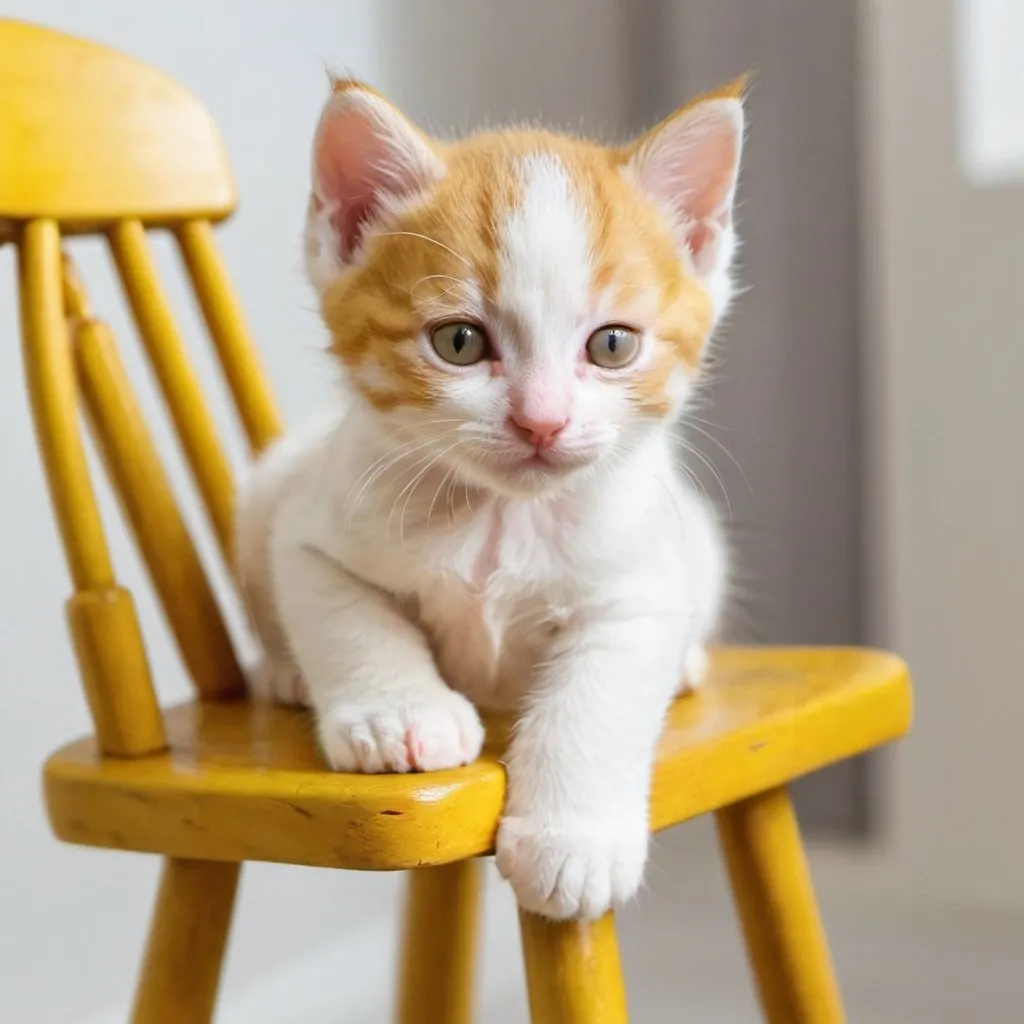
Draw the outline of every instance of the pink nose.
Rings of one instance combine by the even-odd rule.
[[[511,417],[512,423],[520,435],[531,444],[539,448],[548,448],[552,446],[559,435],[568,424],[568,419],[536,419],[519,412],[514,412]]]

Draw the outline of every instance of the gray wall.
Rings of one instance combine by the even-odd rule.
[[[1024,662],[1024,544],[1021,529],[1024,500],[1024,402],[1021,398],[1024,364],[1024,190],[1020,180],[999,187],[977,188],[965,176],[958,162],[957,7],[955,0],[905,0],[900,5],[864,0],[866,156],[864,167],[870,244],[865,251],[871,317],[868,344],[870,487],[871,637],[901,651],[916,677],[916,729],[893,758],[891,814],[896,883],[904,891],[945,903],[1024,908],[1024,798],[1024,747],[1019,740],[1024,707],[1021,667]]]
[[[696,92],[752,69],[755,78],[748,105],[750,124],[740,198],[741,282],[749,286],[721,334],[710,405],[704,414],[718,443],[694,436],[722,479],[732,513],[739,585],[728,635],[744,642],[847,643],[861,640],[860,367],[859,363],[857,29],[855,0],[813,4],[799,0],[648,0],[636,25],[637,41],[650,55],[635,98],[634,116],[650,120]],[[803,783],[799,794],[804,823],[825,830],[859,831],[868,824],[869,794],[865,763],[843,765]],[[707,478],[708,491],[724,506],[720,486]]]

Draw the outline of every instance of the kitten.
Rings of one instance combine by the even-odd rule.
[[[672,428],[692,392],[710,334],[731,300],[732,208],[744,128],[740,84],[705,95],[623,149],[540,131],[504,131],[446,144],[427,137],[380,95],[356,81],[336,81],[315,135],[305,255],[349,396],[317,429],[285,439],[259,463],[241,499],[238,544],[241,577],[279,699],[311,701],[324,755],[338,771],[389,772],[443,769],[473,761],[484,734],[476,708],[517,708],[519,721],[507,754],[508,798],[497,838],[497,862],[524,907],[556,918],[594,917],[635,895],[648,851],[648,782],[663,715],[684,678],[698,684],[724,590],[726,556],[711,509],[675,473]]]

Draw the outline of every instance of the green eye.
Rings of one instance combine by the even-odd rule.
[[[484,332],[472,323],[454,322],[435,327],[431,334],[431,343],[438,356],[447,363],[460,366],[468,366],[479,362],[487,356],[489,347]]]
[[[587,351],[591,362],[600,367],[608,369],[619,369],[625,367],[636,357],[640,344],[639,333],[628,328],[619,326],[607,326],[599,329],[590,336],[587,345]]]

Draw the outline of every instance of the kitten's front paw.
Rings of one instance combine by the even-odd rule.
[[[526,817],[505,817],[500,824],[496,844],[496,860],[499,871],[512,885],[520,906],[553,919],[593,919],[631,899],[640,887],[648,846],[648,832],[646,819],[624,825],[621,821],[598,821],[567,826],[556,822],[539,822]]]
[[[332,768],[337,771],[375,773],[441,770],[469,763],[477,757],[482,747],[484,731],[476,710],[463,696],[450,690],[437,688],[426,695],[409,692],[368,694],[357,700],[332,704],[318,715],[318,731],[322,749]]]

